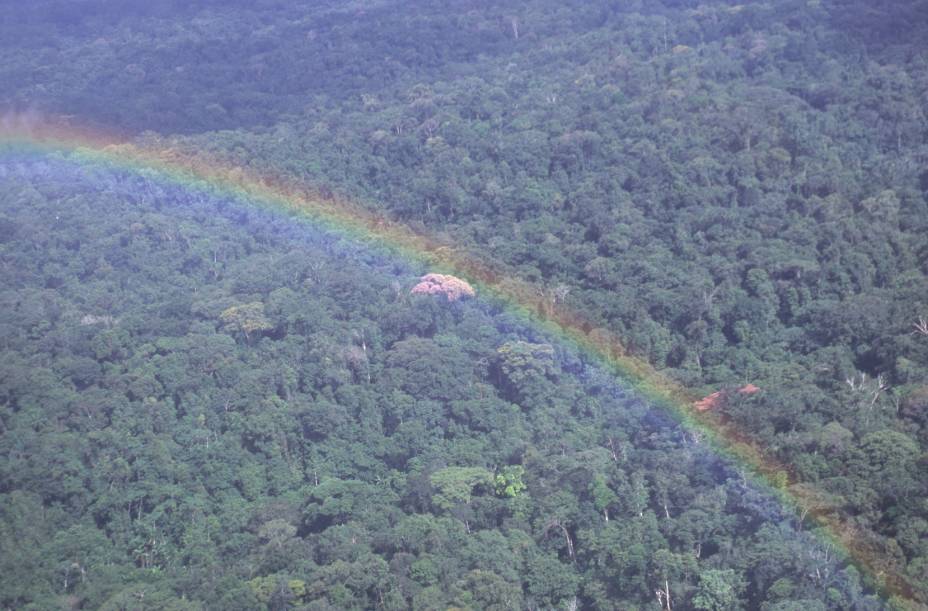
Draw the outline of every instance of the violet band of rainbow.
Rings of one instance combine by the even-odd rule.
[[[442,240],[389,219],[356,202],[318,190],[295,179],[262,171],[258,172],[155,138],[130,143],[94,130],[44,123],[29,126],[0,124],[0,153],[2,149],[64,155],[68,160],[82,165],[111,167],[156,176],[178,185],[238,199],[251,205],[274,210],[356,241],[374,242],[401,257],[426,264],[437,272],[453,274],[474,285],[482,299],[489,297],[599,363],[645,399],[669,413],[682,426],[694,432],[718,454],[744,469],[747,476],[793,513],[818,525],[817,533],[844,554],[898,608],[918,608],[913,588],[896,560],[889,555],[876,537],[855,527],[826,492],[796,480],[793,469],[757,443],[750,434],[711,410],[701,412],[692,406],[699,397],[664,375],[644,360],[629,354],[619,337],[549,296],[541,287],[519,279]]]

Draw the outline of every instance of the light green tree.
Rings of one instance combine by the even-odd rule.
[[[485,469],[478,467],[448,467],[437,471],[431,475],[430,481],[436,492],[433,496],[433,502],[441,509],[448,510],[458,505],[469,503],[475,490],[480,487],[492,487],[495,482],[493,475]]]
[[[739,592],[743,586],[742,582],[734,570],[728,569],[724,570],[710,569],[701,574],[698,592],[693,599],[693,608],[709,611],[726,611],[739,608],[738,599]]]
[[[220,319],[224,324],[225,330],[241,332],[245,336],[246,340],[250,339],[251,334],[271,329],[273,326],[265,315],[263,302],[251,302],[250,303],[229,307],[220,314]]]

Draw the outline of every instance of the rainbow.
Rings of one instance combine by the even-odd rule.
[[[156,176],[179,185],[227,196],[303,219],[350,239],[378,245],[401,256],[464,279],[473,284],[484,297],[495,298],[511,310],[588,355],[653,404],[663,408],[700,441],[747,471],[754,481],[795,514],[818,525],[820,533],[865,574],[884,597],[900,608],[918,608],[914,587],[903,574],[900,564],[886,553],[878,539],[854,527],[826,493],[796,480],[793,468],[774,457],[744,431],[711,410],[701,411],[693,408],[698,396],[660,373],[642,359],[629,355],[617,335],[598,327],[533,284],[521,280],[449,243],[391,220],[345,198],[321,191],[289,177],[240,167],[213,156],[188,150],[181,141],[150,137],[132,141],[95,131],[59,124],[8,119],[0,124],[0,151],[26,151],[66,155],[68,160],[85,166],[109,167]]]

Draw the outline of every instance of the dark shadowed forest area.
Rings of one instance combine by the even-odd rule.
[[[928,0],[858,0],[516,0],[198,1],[38,0],[3,4],[0,24],[0,609],[545,610],[550,609],[819,611],[927,608],[928,597]],[[407,253],[144,168],[88,160],[74,147],[28,148],[2,137],[3,129],[49,123],[218,160],[244,172],[287,176],[486,260],[621,340],[625,350],[697,397],[715,397],[701,405],[768,453],[785,471],[763,479],[634,389],[603,362],[491,295],[412,290],[430,267]],[[839,539],[851,533],[867,544],[850,550]],[[813,491],[820,507],[791,505]]]

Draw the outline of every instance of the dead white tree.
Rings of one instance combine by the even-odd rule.
[[[869,408],[872,409],[881,394],[890,387],[886,382],[883,374],[879,374],[872,388],[871,389],[872,397],[870,401]]]
[[[563,283],[559,283],[552,289],[551,293],[553,300],[554,304],[559,304],[564,302],[571,291],[571,287]]]
[[[858,407],[866,405],[868,410],[872,411],[880,397],[884,392],[891,389],[883,374],[879,374],[875,379],[870,380],[866,373],[860,373],[854,376],[845,379],[846,383],[854,394],[859,396],[858,403]]]
[[[917,321],[913,324],[914,330],[911,334],[916,334],[924,336],[928,336],[928,319],[922,316],[920,316]]]
[[[846,383],[850,388],[852,392],[860,392],[864,387],[866,383],[867,379],[867,375],[864,373],[860,373],[856,376],[853,376],[845,379]]]
[[[705,288],[702,292],[702,298],[704,310],[702,311],[709,311],[713,304],[715,298],[722,286],[721,284],[715,286],[710,290]]]
[[[612,459],[615,463],[626,461],[627,455],[626,447],[622,444],[617,442],[611,435],[608,439],[608,447],[610,451]]]
[[[65,570],[63,587],[65,592],[67,592],[71,583],[72,571],[80,576],[80,583],[84,583],[86,576],[86,569],[79,562],[73,561],[67,566]]]
[[[655,594],[663,611],[672,611],[672,604],[669,589],[669,581],[665,580],[664,588],[655,590]]]
[[[547,537],[548,533],[553,529],[559,530],[565,539],[568,551],[569,558],[575,561],[574,545],[566,525],[558,518],[553,518],[547,525],[545,529],[545,536]]]

